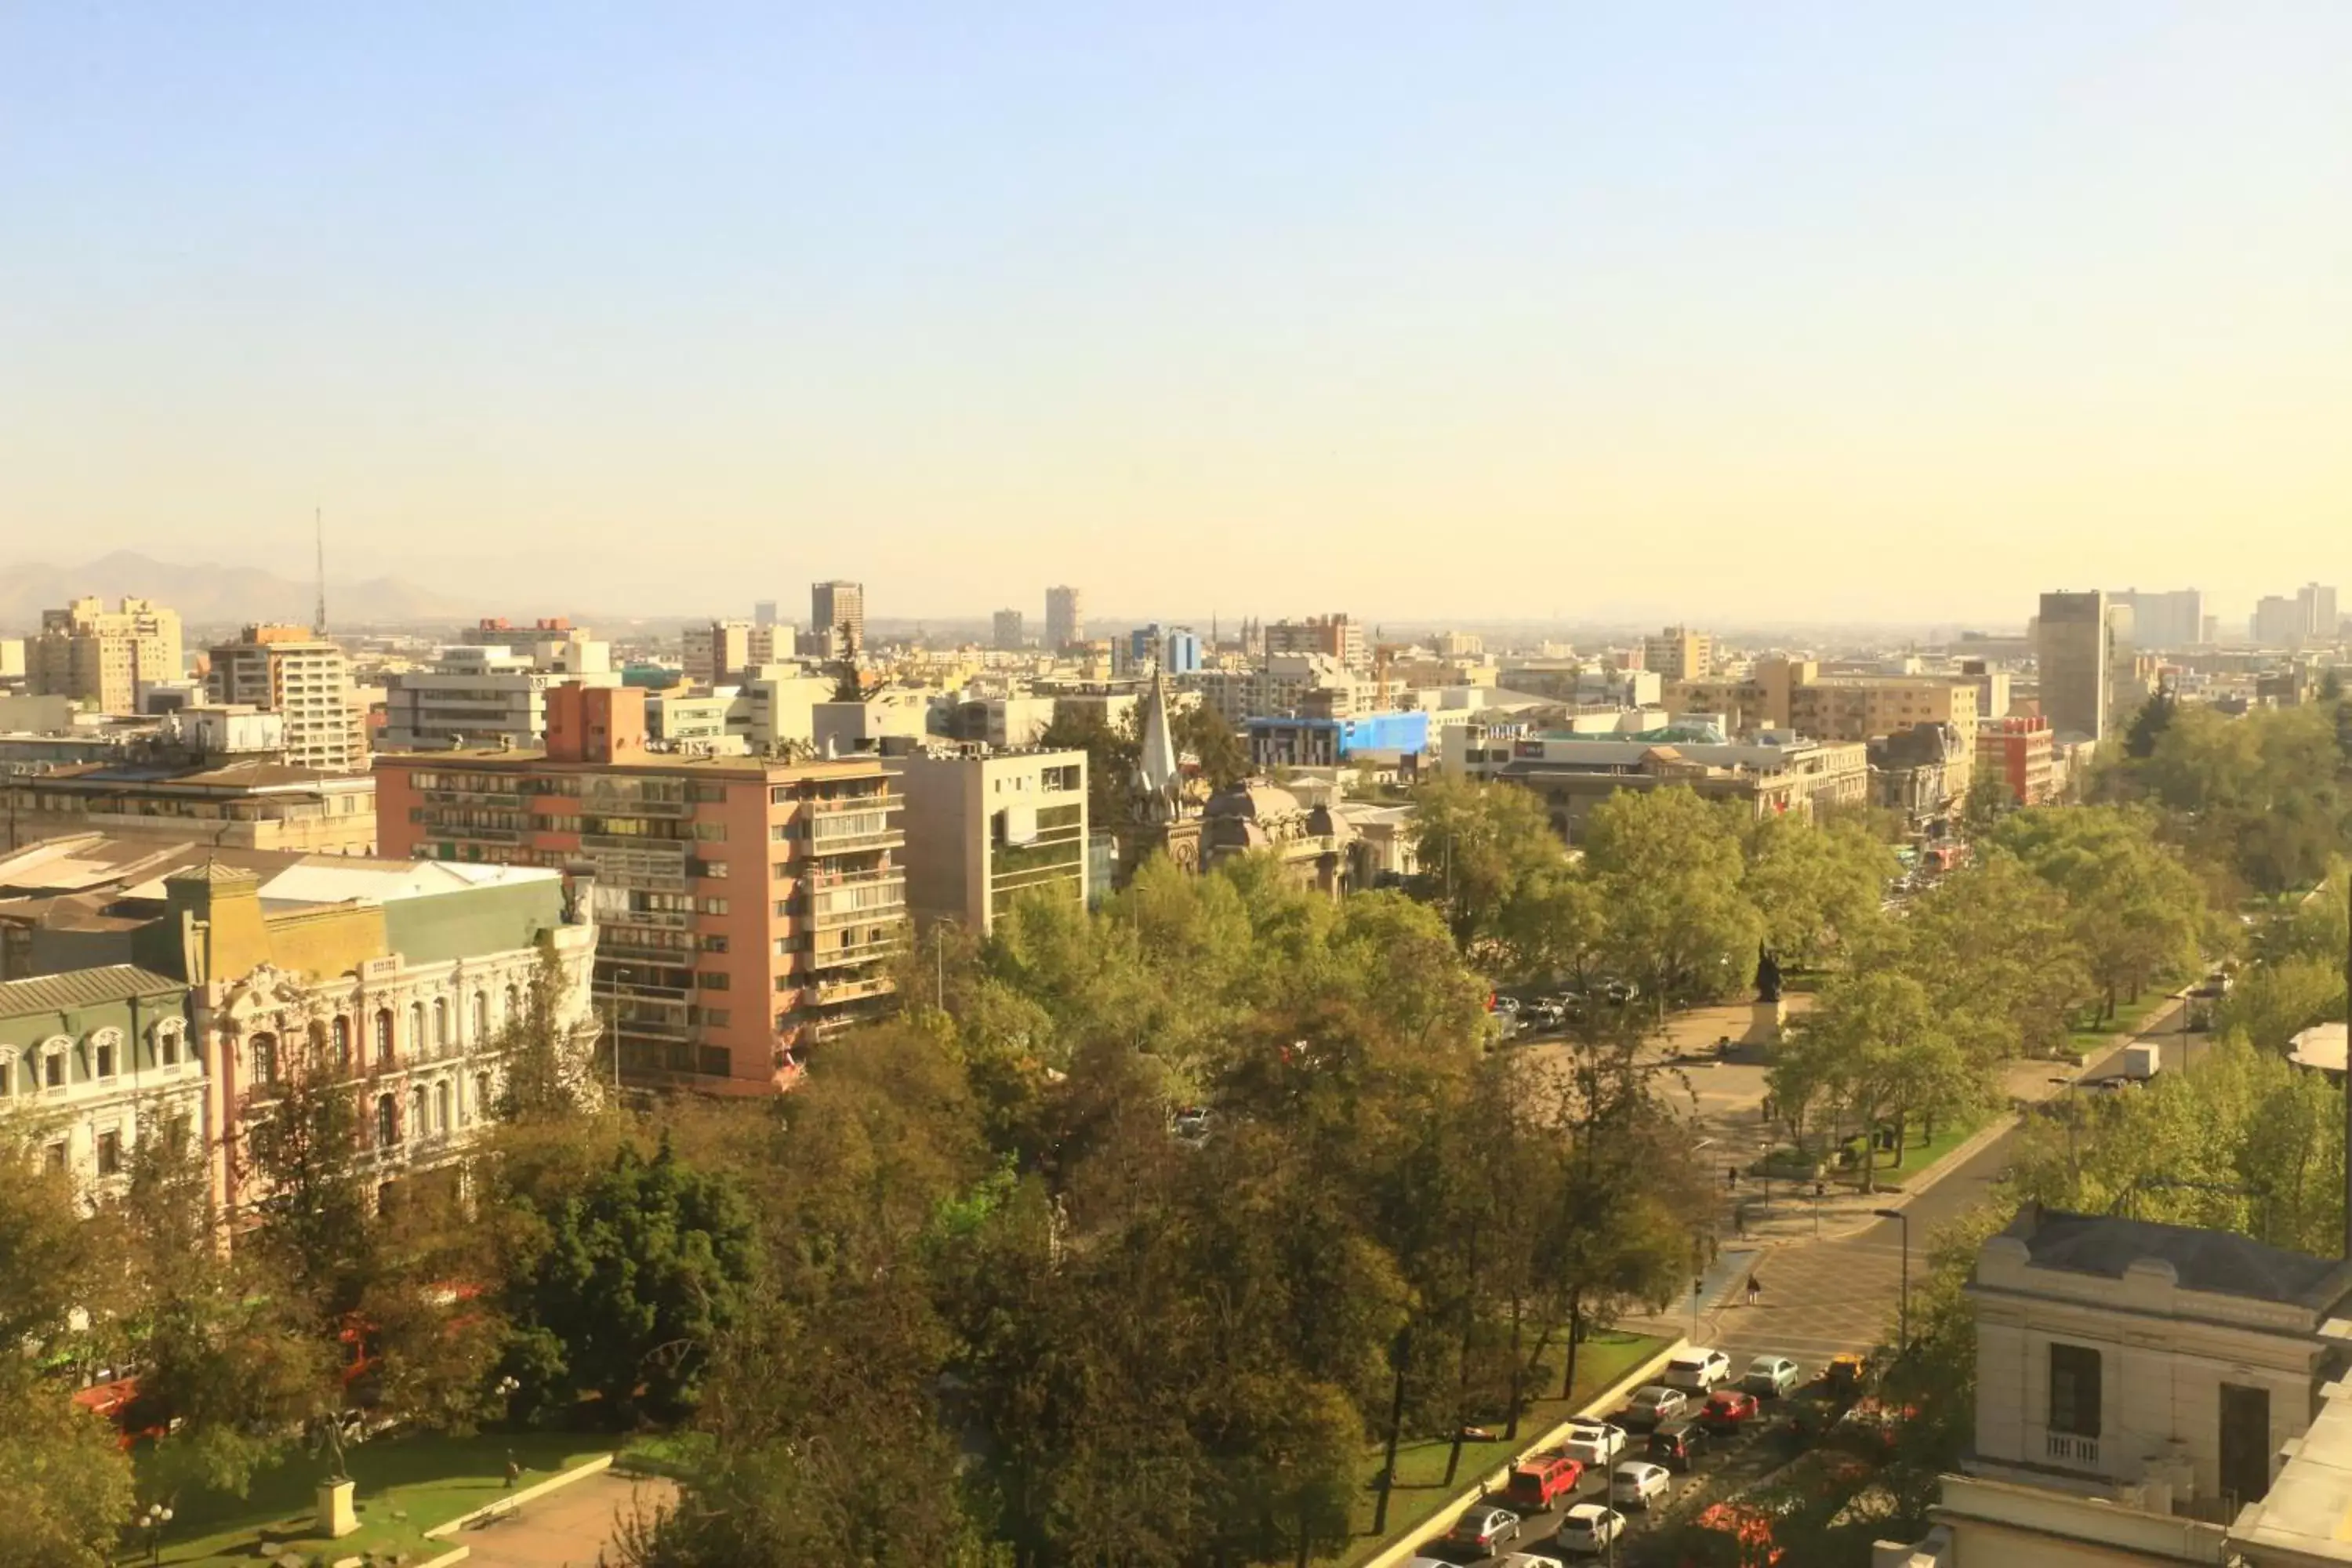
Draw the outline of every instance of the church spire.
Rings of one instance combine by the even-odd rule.
[[[1135,783],[1139,794],[1172,813],[1181,787],[1181,764],[1167,711],[1162,671],[1155,666],[1144,703]]]

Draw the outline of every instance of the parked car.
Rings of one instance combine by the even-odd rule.
[[[1727,1355],[1717,1350],[1698,1346],[1674,1356],[1667,1363],[1660,1381],[1668,1386],[1703,1395],[1731,1380],[1730,1365]]]
[[[1619,1005],[1627,1005],[1636,999],[1639,994],[1638,987],[1633,981],[1610,981],[1604,987],[1603,994],[1610,1004]]]
[[[1719,1389],[1709,1395],[1697,1416],[1699,1423],[1717,1434],[1737,1433],[1756,1419],[1760,1406],[1755,1395],[1742,1389]]]
[[[1622,1513],[1599,1503],[1579,1503],[1570,1508],[1563,1515],[1555,1538],[1561,1552],[1575,1555],[1602,1555],[1624,1532],[1627,1523]]]
[[[1521,1522],[1518,1515],[1507,1510],[1481,1503],[1473,1503],[1455,1521],[1447,1533],[1447,1541],[1453,1544],[1476,1548],[1485,1556],[1518,1539]]]
[[[1612,1505],[1647,1510],[1666,1493],[1671,1484],[1671,1475],[1663,1466],[1644,1461],[1630,1461],[1617,1465],[1611,1478],[1610,1499]]]
[[[1561,1451],[1591,1468],[1603,1468],[1614,1461],[1626,1449],[1627,1435],[1623,1428],[1603,1422],[1579,1421],[1570,1424],[1568,1436]]]
[[[1580,1460],[1559,1453],[1534,1456],[1514,1466],[1501,1494],[1505,1501],[1524,1514],[1549,1510],[1559,1496],[1574,1492],[1585,1468]]]
[[[1566,1568],[1560,1559],[1551,1555],[1530,1552],[1513,1552],[1499,1559],[1498,1568]]]
[[[1687,1396],[1680,1390],[1659,1384],[1651,1384],[1636,1389],[1624,1408],[1612,1416],[1612,1423],[1629,1431],[1648,1432],[1664,1423],[1684,1415],[1688,1404]]]
[[[1678,1420],[1660,1426],[1650,1434],[1645,1449],[1648,1459],[1675,1472],[1687,1472],[1706,1449],[1709,1442],[1707,1431],[1694,1420]]]
[[[1788,1357],[1773,1355],[1759,1355],[1751,1360],[1741,1380],[1743,1387],[1763,1398],[1779,1398],[1791,1394],[1803,1381],[1799,1364]]]
[[[1522,1004],[1518,998],[1506,994],[1497,994],[1493,998],[1492,1010],[1496,1013],[1516,1015],[1521,1011]]]
[[[1193,1106],[1179,1110],[1173,1118],[1172,1126],[1177,1136],[1193,1142],[1197,1142],[1206,1139],[1210,1130],[1212,1114],[1207,1108]]]

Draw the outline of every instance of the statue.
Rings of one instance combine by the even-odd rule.
[[[1780,966],[1769,948],[1759,943],[1759,958],[1754,979],[1759,1002],[1777,1004],[1781,1000],[1782,978]]]

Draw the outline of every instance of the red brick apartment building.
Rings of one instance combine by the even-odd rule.
[[[2047,720],[2037,715],[1981,721],[1978,729],[1978,767],[1992,772],[2007,784],[2014,803],[2022,805],[2041,804],[2050,798],[2053,773],[2053,733]]]
[[[638,1085],[753,1094],[787,1083],[804,1050],[887,1005],[888,963],[908,940],[900,797],[877,760],[790,764],[757,758],[667,754],[646,749],[644,690],[566,684],[548,690],[545,750],[467,749],[376,756],[380,855],[558,867],[586,860],[596,867],[596,1002],[617,1032],[624,1079]]]

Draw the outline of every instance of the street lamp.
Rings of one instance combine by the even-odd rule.
[[[151,1563],[160,1563],[160,1541],[162,1529],[173,1520],[173,1510],[160,1502],[151,1504],[138,1519],[135,1525],[147,1533]]]
[[[620,1029],[620,985],[634,979],[634,971],[624,967],[615,967],[612,972],[612,981],[609,992],[610,1019],[614,1066],[614,1105],[616,1110],[620,1108],[623,1090],[622,1075],[622,1049]]]
[[[1902,1253],[1898,1354],[1907,1354],[1909,1342],[1908,1321],[1908,1223],[1906,1211],[1886,1208],[1873,1211],[1877,1217],[1895,1220],[1900,1223]]]

